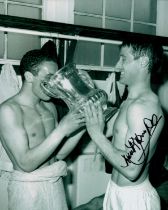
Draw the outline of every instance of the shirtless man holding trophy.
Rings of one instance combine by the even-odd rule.
[[[123,42],[120,49],[120,57],[116,67],[121,74],[119,82],[126,85],[128,89],[128,95],[126,100],[121,105],[119,110],[113,118],[109,121],[107,126],[108,128],[106,133],[104,133],[104,129],[105,125],[101,107],[99,103],[95,104],[89,101],[85,107],[86,127],[91,138],[95,143],[106,160],[114,167],[106,191],[103,203],[103,210],[160,210],[160,201],[159,196],[154,188],[151,184],[148,178],[149,166],[158,144],[158,138],[162,130],[164,123],[164,117],[158,97],[151,89],[151,75],[157,71],[160,65],[162,57],[162,47],[154,43],[146,42],[142,40],[142,41]],[[95,209],[93,208],[85,208],[88,206],[81,206],[75,210],[86,209]],[[108,141],[107,137],[112,136],[112,143]]]
[[[0,105],[0,138],[3,146],[13,165],[13,170],[9,182],[8,188],[9,210],[68,210],[62,179],[67,173],[67,168],[66,164],[63,160],[74,148],[78,143],[86,129],[85,124],[85,120],[83,112],[83,107],[87,100],[97,101],[101,101],[102,106],[106,112],[108,118],[111,111],[106,108],[106,95],[104,91],[94,89],[92,81],[86,72],[77,72],[74,65],[68,65],[59,70],[56,62],[40,50],[33,50],[26,53],[21,60],[20,67],[20,71],[23,78],[23,84],[19,93],[10,98]],[[50,102],[50,97],[62,98],[67,104],[70,110],[68,114],[58,123],[56,106]]]
[[[42,81],[47,77],[54,74],[58,69],[57,63],[50,58],[43,54],[41,50],[33,50],[26,53],[23,57],[20,64],[20,71],[23,76],[23,84],[19,93],[1,104],[0,109],[0,139],[5,150],[13,164],[13,171],[10,178],[8,188],[9,210],[55,210],[68,210],[62,179],[67,173],[67,168],[66,164],[63,160],[73,149],[76,146],[85,130],[84,123],[84,118],[81,113],[76,110],[71,111],[58,123],[56,107],[49,101],[51,97],[46,94],[41,86]]]

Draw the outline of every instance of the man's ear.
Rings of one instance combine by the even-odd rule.
[[[27,70],[24,74],[25,79],[26,81],[31,83],[32,81],[33,83],[33,79],[34,77],[32,73],[28,71]]]
[[[147,56],[143,56],[141,57],[140,58],[140,62],[142,67],[144,68],[148,67],[149,62],[149,58]]]

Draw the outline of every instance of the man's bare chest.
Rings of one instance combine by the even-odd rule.
[[[127,116],[127,107],[129,107],[125,105],[125,106],[123,105],[120,109],[119,113],[114,124],[113,131],[113,143],[116,147],[121,149],[121,148],[125,146],[125,140],[127,133],[128,129]]]
[[[55,127],[55,120],[53,114],[48,110],[44,110],[46,109],[39,111],[40,110],[27,109],[26,107],[26,111],[24,108],[23,113],[23,124],[25,129],[28,136],[29,142],[29,146],[31,147],[35,146],[43,141],[52,131]]]

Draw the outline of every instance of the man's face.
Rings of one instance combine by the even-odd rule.
[[[126,46],[125,46],[121,48],[119,61],[118,62],[116,66],[116,70],[121,73],[119,82],[123,84],[128,85],[132,84],[136,79],[138,77],[137,72],[138,74],[138,60],[135,60],[134,57],[131,52],[131,48]]]
[[[43,90],[41,86],[41,82],[48,76],[55,74],[55,73],[58,69],[58,67],[56,63],[51,61],[46,61],[44,62],[39,66],[40,70],[39,69],[38,75],[34,76],[33,84],[32,89],[32,90],[36,96],[40,98],[42,100],[46,101],[50,100],[50,97],[47,95],[46,94]]]

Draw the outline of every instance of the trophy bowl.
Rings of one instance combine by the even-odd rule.
[[[95,88],[92,80],[88,74],[85,71],[77,70],[75,64],[71,63],[66,65],[60,69],[53,75],[46,77],[44,81],[42,81],[41,86],[48,96],[55,98],[59,98],[63,100],[67,105],[70,110],[77,109],[81,112],[82,112],[86,102],[90,100],[94,102],[99,101],[102,107],[103,113],[104,116],[106,121],[108,120],[116,113],[117,109],[116,107],[109,107],[107,106],[107,102],[108,98],[106,92],[103,90]]]

